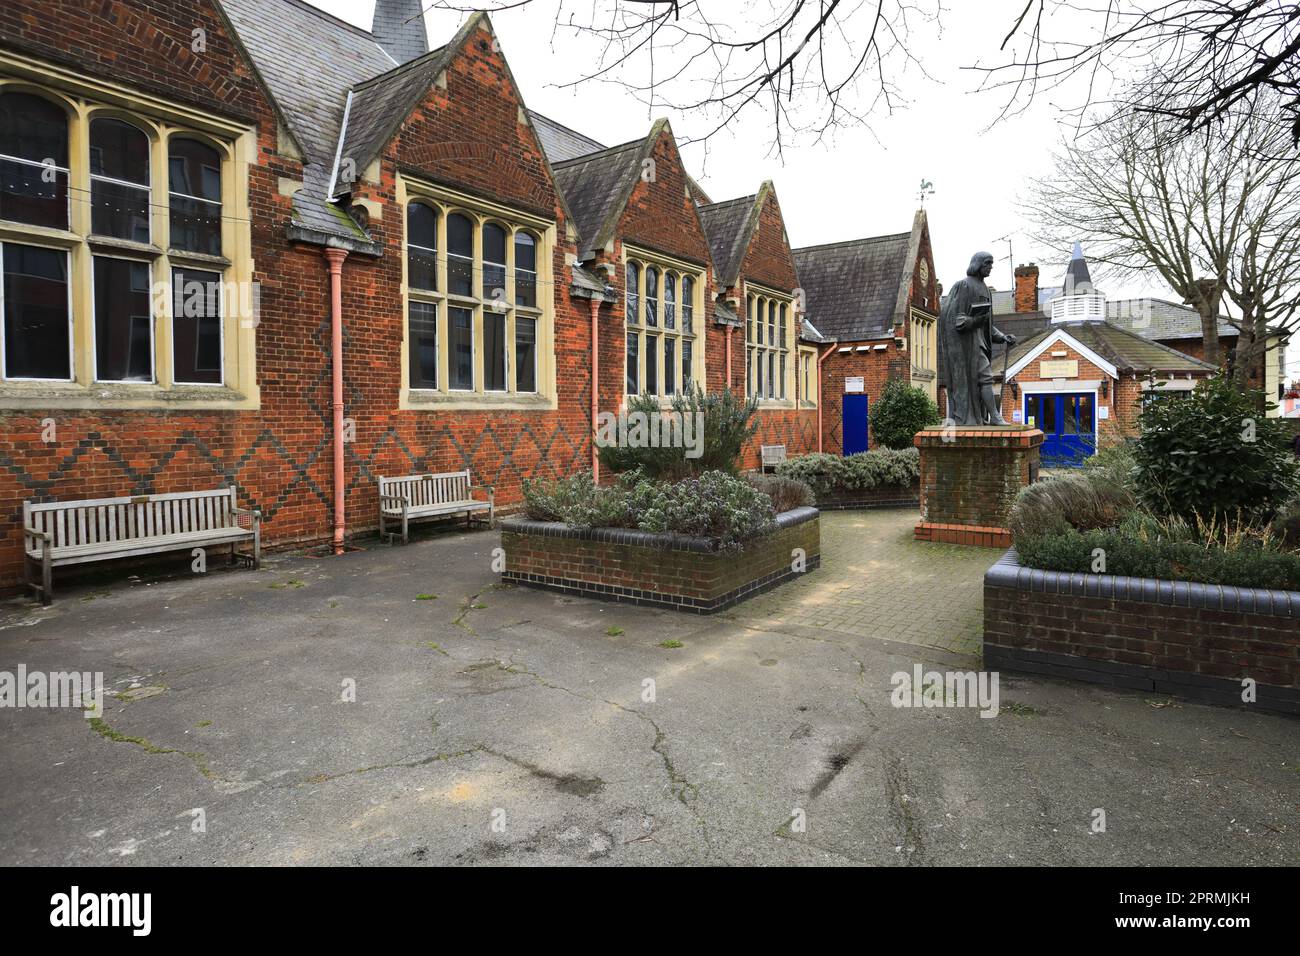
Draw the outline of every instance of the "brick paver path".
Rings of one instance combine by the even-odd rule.
[[[823,512],[821,516],[822,567],[803,578],[784,584],[737,607],[731,615],[738,620],[822,628],[840,633],[939,648],[961,654],[979,654],[982,631],[982,575],[999,557],[999,550],[915,542],[912,533],[919,515],[912,509],[884,509],[880,510]]]

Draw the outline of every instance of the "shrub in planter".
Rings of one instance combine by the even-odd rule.
[[[1220,374],[1203,383],[1185,397],[1173,397],[1149,403],[1139,416],[1141,435],[1134,443],[1135,483],[1141,502],[1157,513],[1193,517],[1266,517],[1295,495],[1300,470],[1293,455],[1289,430],[1280,419],[1267,418],[1261,410],[1266,407],[1261,392],[1243,389]]]
[[[1135,467],[1133,442],[1129,440],[1099,447],[1092,455],[1085,458],[1082,471],[1089,475],[1097,475],[1111,483],[1128,489],[1135,494]]]
[[[631,491],[637,516],[637,528],[652,532],[670,532],[713,539],[721,551],[739,550],[746,539],[774,530],[774,511],[771,499],[742,479],[715,471],[673,483],[643,481]]]
[[[647,422],[660,422],[668,415],[680,416],[688,425],[693,442],[701,453],[698,457],[688,457],[689,447],[630,447],[626,445],[605,443],[598,451],[601,465],[616,473],[639,469],[646,477],[673,480],[715,470],[734,475],[738,470],[737,463],[746,444],[757,431],[757,397],[742,401],[730,389],[706,394],[697,386],[691,393],[673,396],[670,411],[663,408],[658,398],[651,396],[632,396],[627,400],[626,411],[629,422],[634,422],[633,414],[644,415]],[[703,422],[702,432],[696,427]]]
[[[805,482],[819,494],[842,490],[860,490],[893,485],[908,487],[919,480],[919,450],[913,447],[904,449],[878,449],[845,457],[823,453],[808,454],[788,459],[777,467],[777,475]]]
[[[522,485],[525,514],[529,519],[541,521],[559,521],[576,528],[607,527],[631,527],[636,524],[629,510],[624,489],[595,486],[590,472],[582,472],[571,476],[554,479],[523,480]]]
[[[1087,530],[1115,527],[1135,508],[1136,503],[1132,494],[1123,486],[1111,481],[1101,469],[1094,472],[1073,473],[1039,481],[1022,488],[1013,504],[1009,519],[1009,529],[1018,547],[1022,540],[1039,535],[1058,533],[1068,529]]]
[[[915,434],[926,427],[939,424],[940,419],[937,405],[924,390],[900,380],[891,380],[886,385],[871,412],[871,429],[878,443],[887,448],[903,449],[912,447]]]
[[[802,481],[778,475],[747,474],[745,478],[756,490],[765,494],[771,499],[776,514],[798,507],[815,506],[815,497],[812,489]]]

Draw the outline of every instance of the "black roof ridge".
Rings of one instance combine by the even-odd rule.
[[[406,62],[399,64],[388,70],[370,77],[358,83],[351,88],[354,93],[369,88],[374,84],[394,78],[405,71],[427,65],[427,61],[442,54],[447,49],[447,43],[442,46],[428,51],[420,56]]]
[[[792,253],[830,248],[840,246],[847,246],[882,241],[890,239],[897,239],[911,236],[911,229],[904,232],[847,240],[803,246],[792,248]]]
[[[699,209],[705,209],[743,202],[751,204],[756,200],[758,193],[754,193],[746,196],[699,205]]]
[[[632,140],[612,146],[607,147],[564,160],[551,163],[553,168],[590,160],[602,154],[612,154],[636,146],[643,146],[647,138],[643,136],[639,139]]]

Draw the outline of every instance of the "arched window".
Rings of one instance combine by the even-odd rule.
[[[535,237],[526,232],[520,231],[515,233],[515,300],[518,305],[533,308],[537,307],[537,254]],[[534,389],[521,389],[521,391],[530,391]]]
[[[408,284],[411,289],[437,291],[437,242],[438,212],[424,203],[414,202],[408,205],[407,228],[407,239]]]
[[[169,143],[168,169],[169,173],[171,247],[179,250],[221,256],[222,191],[221,186],[221,156],[217,150],[198,140],[185,137],[173,137]]]
[[[682,329],[687,334],[693,334],[694,282],[692,276],[683,276],[681,283],[681,307]]]
[[[504,302],[506,294],[506,231],[500,224],[489,222],[483,228],[483,297],[489,301],[496,299]]]
[[[150,144],[148,136],[140,129],[124,121],[110,118],[95,118],[90,124],[91,231],[95,234],[145,243],[150,242]]]
[[[33,94],[14,92],[0,95],[0,219],[63,229],[68,228],[68,115],[55,103]]]
[[[676,329],[676,287],[674,275],[667,272],[664,277],[664,328],[671,330]]]
[[[639,267],[636,263],[628,261],[626,265],[625,274],[625,319],[627,324],[639,324]]]
[[[473,223],[466,215],[454,213],[447,217],[448,273],[448,290],[452,295],[473,296]]]
[[[658,293],[659,271],[653,266],[646,267],[645,278],[645,321],[648,326],[658,326]]]

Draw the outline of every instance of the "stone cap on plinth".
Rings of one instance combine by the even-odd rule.
[[[947,447],[958,446],[964,447],[1031,448],[1041,445],[1044,440],[1044,434],[1040,429],[1026,425],[1011,424],[999,426],[995,425],[932,427],[917,432],[914,437],[914,445],[919,448]]]

